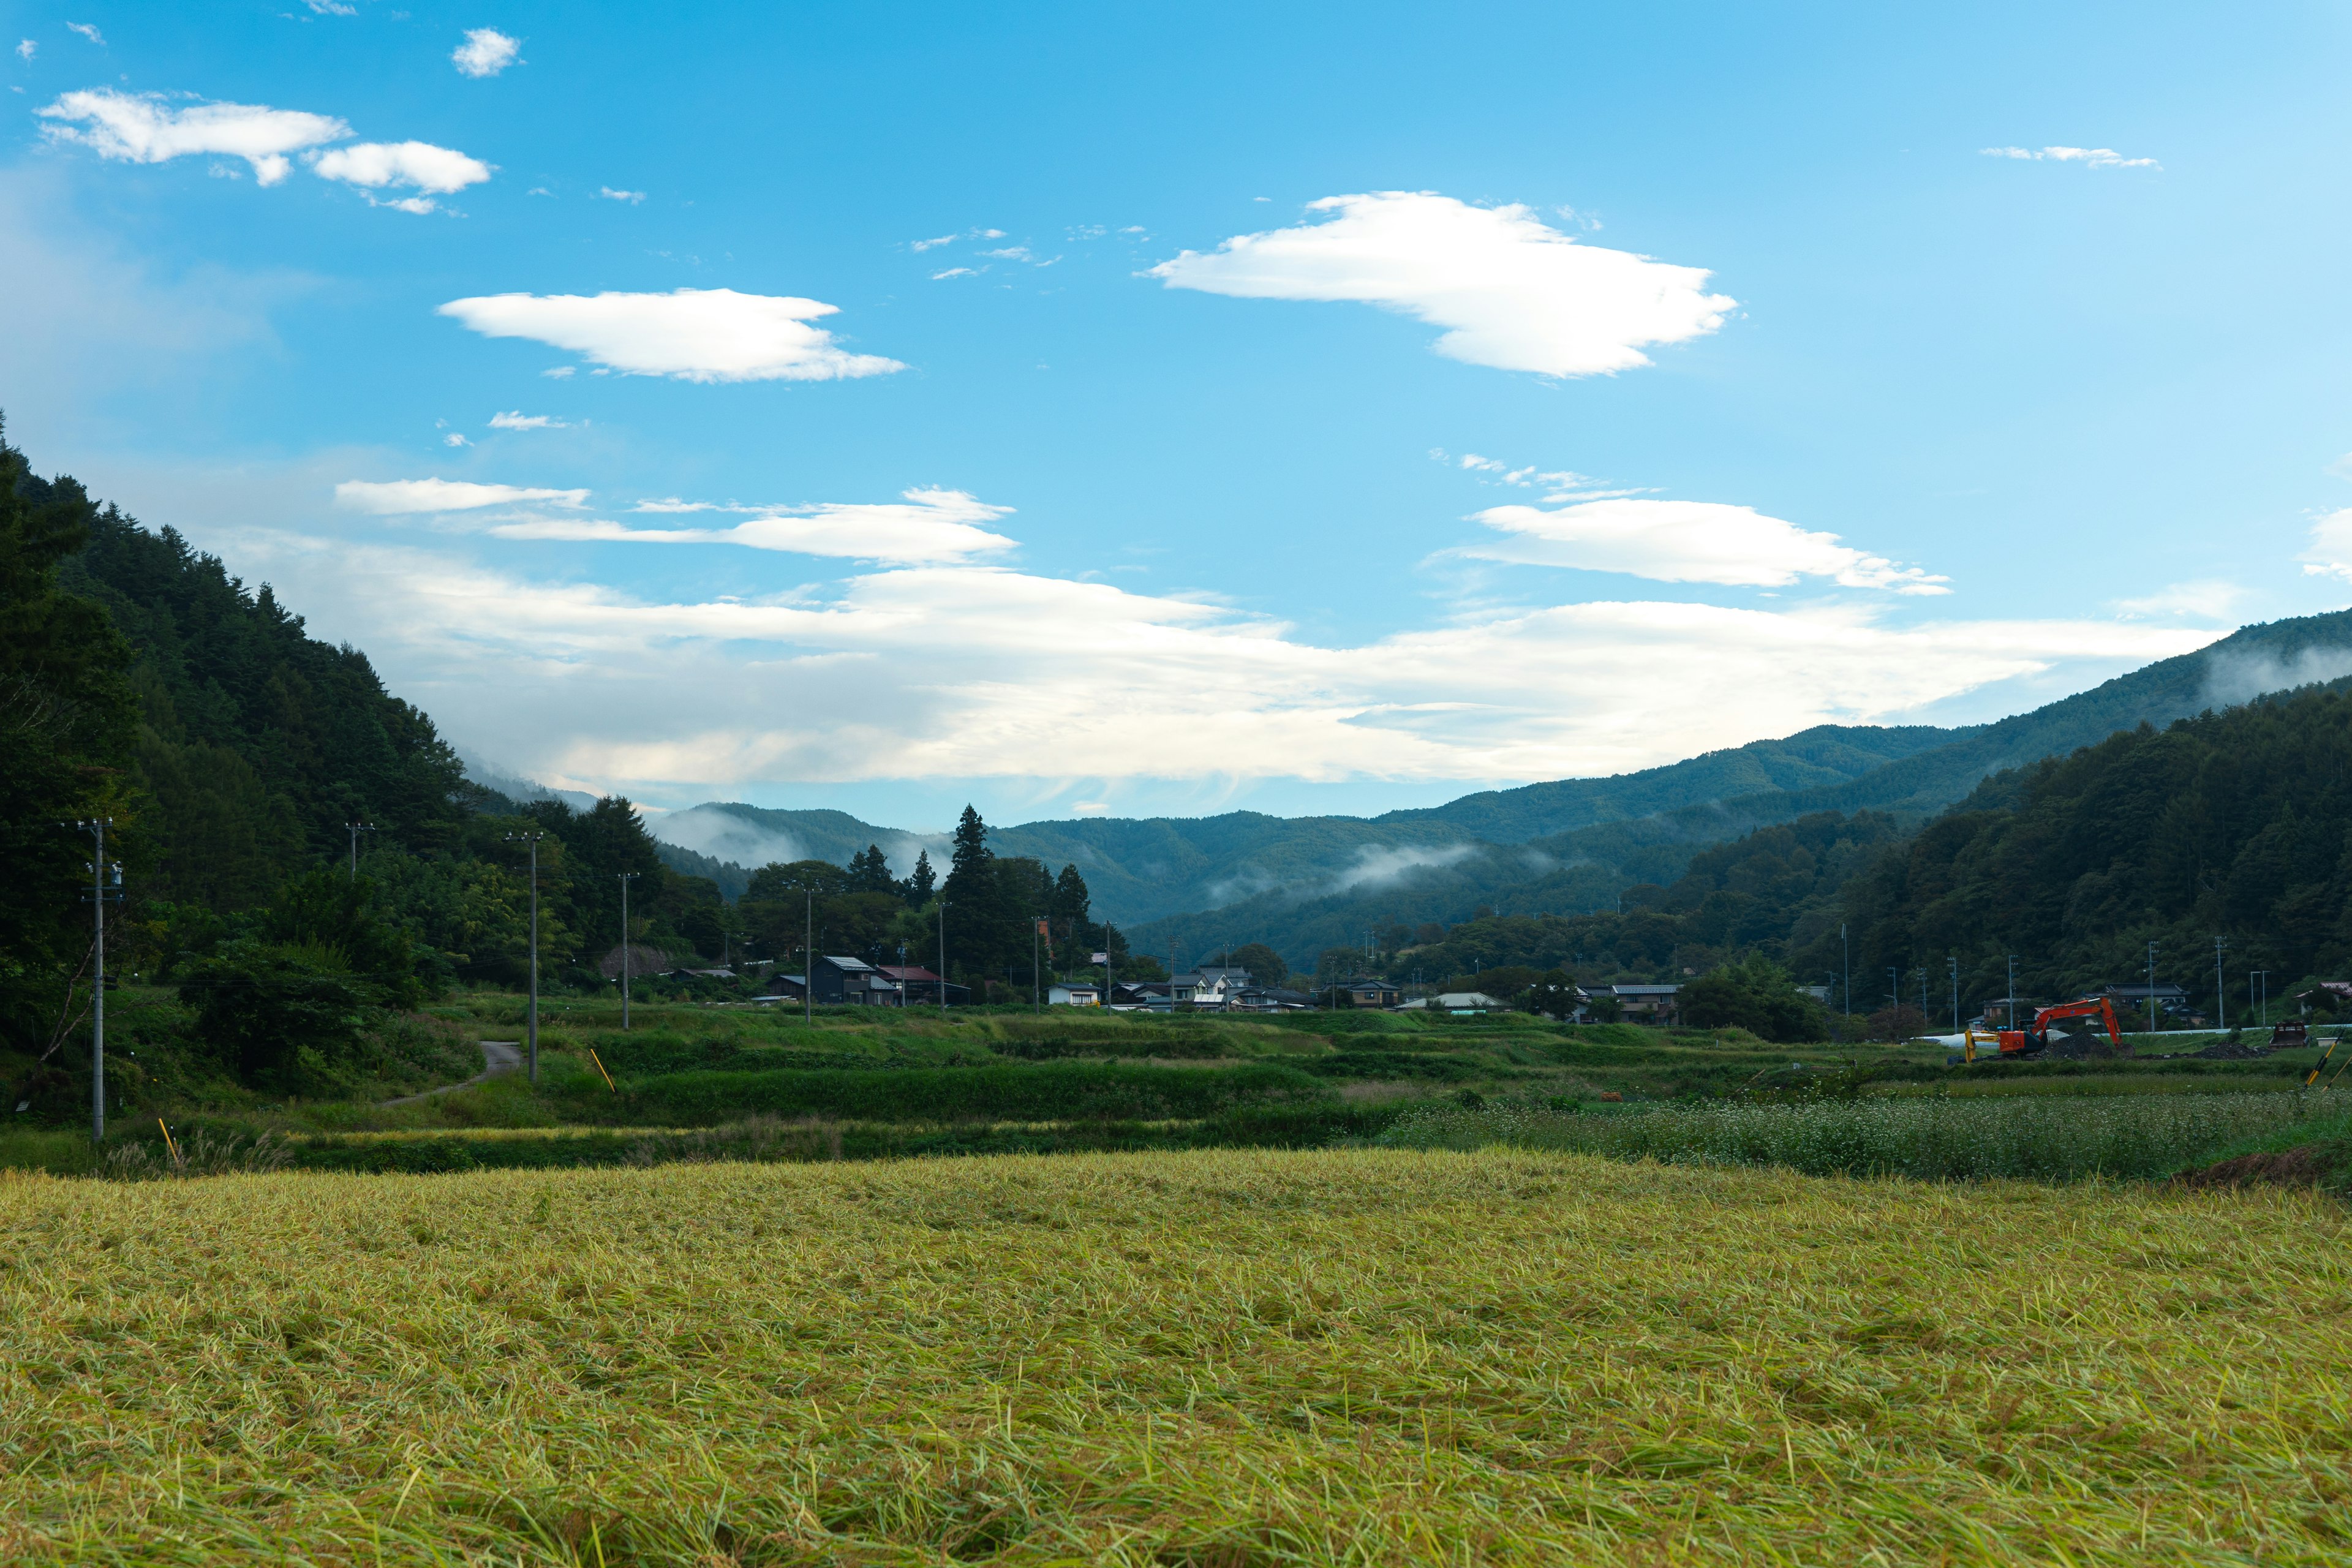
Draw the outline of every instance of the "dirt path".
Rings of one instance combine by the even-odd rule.
[[[520,1070],[523,1063],[520,1042],[485,1040],[478,1041],[484,1052],[486,1067],[484,1071],[467,1080],[380,1102],[383,1107],[397,1106],[415,1102]]]

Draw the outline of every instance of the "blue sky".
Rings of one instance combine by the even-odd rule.
[[[740,6],[82,5],[8,12],[11,124],[0,160],[0,401],[17,445],[270,583],[325,636],[354,641],[467,752],[507,769],[671,807],[730,797],[936,827],[969,797],[992,819],[1222,809],[1380,811],[1503,784],[1643,766],[1819,722],[1969,721],[2018,710],[2254,621],[2341,605],[2352,559],[2343,273],[2346,21],[2336,7],[1454,7]]]

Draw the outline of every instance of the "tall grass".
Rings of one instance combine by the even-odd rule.
[[[0,1563],[412,1565],[1105,1564],[1111,1568],[1583,1563],[2341,1563],[2352,1529],[2345,1404],[2352,1355],[2336,1308],[2351,1287],[2339,1213],[2309,1196],[2014,1186],[1991,1204],[1968,1189],[1807,1180],[1783,1172],[1627,1166],[1564,1154],[1496,1150],[1472,1154],[1350,1151],[504,1173],[453,1177],[242,1176],[130,1184],[0,1176]]]
[[[2282,1131],[2321,1114],[2315,1103],[2293,1093],[2117,1097],[1882,1098],[1793,1104],[1721,1102],[1612,1113],[1566,1111],[1538,1105],[1442,1106],[1405,1115],[1379,1140],[1392,1147],[1466,1150],[1492,1145],[1573,1151],[1684,1164],[1780,1165],[1809,1174],[1890,1175],[1935,1180],[2012,1179],[2058,1181],[2095,1176],[2145,1178],[2165,1175],[2203,1154],[2247,1139]]]

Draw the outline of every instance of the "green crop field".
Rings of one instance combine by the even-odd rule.
[[[130,1184],[0,1173],[0,1559],[12,1563],[2340,1563],[2352,1550],[2352,1340],[2345,1212],[2323,1196],[2095,1184],[1938,1185],[1612,1162],[1562,1152],[1357,1150],[499,1173],[415,1178],[287,1174]]]

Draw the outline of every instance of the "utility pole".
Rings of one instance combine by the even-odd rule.
[[[2017,1002],[2014,978],[2016,955],[2011,954],[2007,957],[2008,968],[2007,996],[2005,1000],[2005,1014],[2004,1027],[2012,1030],[2018,1028],[2017,1018]]]
[[[638,873],[616,873],[620,885],[622,939],[621,950],[622,957],[621,981],[623,988],[623,1028],[625,1032],[630,1027],[631,935],[628,913],[628,882],[635,879]]]
[[[2147,942],[2147,1029],[2150,1034],[2156,1033],[2156,994],[2154,976],[2154,968],[2158,944],[2153,941]]]
[[[1107,918],[1104,923],[1104,957],[1105,983],[1102,994],[1102,1005],[1108,1007],[1113,991],[1111,926]]]
[[[360,832],[376,832],[376,827],[372,824],[353,822],[346,824],[350,840],[350,879],[356,882],[356,838]]]
[[[120,865],[112,867],[112,889],[110,893],[104,847],[105,833],[111,817],[77,821],[76,828],[94,834],[93,881],[94,940],[92,1099],[92,1143],[102,1143],[105,1134],[104,1001],[105,983],[104,926],[107,904],[121,900]]]
[[[1850,1018],[1852,1008],[1851,984],[1851,948],[1847,924],[1841,922],[1841,936],[1843,955],[1844,1014]]]
[[[1889,966],[1887,972],[1889,975],[1889,1001],[1890,1008],[1899,1012],[1900,1000],[1899,975],[1897,966]]]
[[[2266,1026],[2267,977],[2271,971],[2249,971],[2250,991],[2256,990],[2253,984],[2258,978],[2261,984],[2255,1004],[2258,1008],[2258,1026]]]
[[[803,981],[804,1025],[813,1026],[814,957],[813,940],[813,889],[804,889],[804,967]]]
[[[1042,1012],[1041,939],[1041,922],[1033,918],[1033,1012]]]
[[[1952,1026],[1955,1033],[1958,1033],[1960,1028],[1959,1005],[1958,967],[1956,956],[1948,956],[1950,976],[1952,1019]]]
[[[507,841],[525,841],[530,850],[530,994],[527,1016],[527,1031],[530,1081],[535,1086],[538,1080],[538,1022],[540,941],[539,934],[539,893],[536,870],[536,845],[546,835],[535,833],[505,835]]]
[[[2223,955],[2227,943],[2225,938],[2216,934],[2214,941],[2216,969],[2216,981],[2217,1026],[2226,1031],[2226,978],[2223,964]]]
[[[943,898],[940,902],[939,909],[940,1005],[942,1017],[946,1016],[948,1011],[947,983],[947,968],[945,961],[944,918],[948,903]]]

